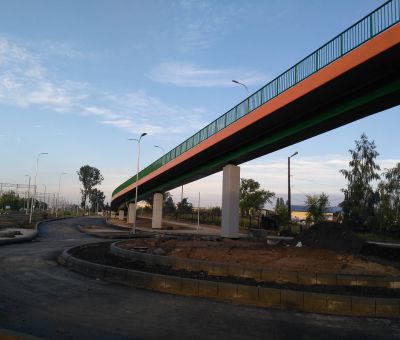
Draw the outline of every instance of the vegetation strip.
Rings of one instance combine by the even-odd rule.
[[[217,281],[203,280],[152,273],[129,269],[116,267],[106,264],[94,263],[77,257],[80,251],[91,248],[100,247],[106,250],[109,243],[98,243],[79,246],[65,250],[59,258],[59,262],[76,271],[92,277],[100,278],[130,286],[177,294],[201,297],[206,297],[227,300],[235,302],[273,308],[290,309],[321,313],[347,315],[370,316],[381,317],[400,318],[400,299],[395,298],[368,297],[345,295],[340,295],[264,287]]]

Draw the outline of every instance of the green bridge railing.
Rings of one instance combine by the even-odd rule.
[[[139,180],[200,143],[267,102],[349,52],[400,21],[400,0],[390,0],[350,27],[296,64],[237,105],[189,138],[154,162],[139,172]],[[113,195],[117,193],[136,181],[135,175],[114,190]]]

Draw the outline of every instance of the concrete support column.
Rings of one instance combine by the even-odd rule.
[[[119,210],[119,217],[118,215],[119,220],[124,220],[124,210],[120,209],[122,210]]]
[[[135,204],[133,203],[129,203],[128,208],[127,222],[129,223],[133,223],[133,222],[135,218],[136,213]]]
[[[232,164],[227,164],[223,169],[222,215],[221,230],[221,236],[225,237],[234,238],[238,238],[239,234],[239,209],[240,187],[240,167]]]
[[[162,223],[162,218],[163,198],[163,194],[161,193],[155,193],[153,197],[152,217],[152,228],[157,229],[161,229]]]

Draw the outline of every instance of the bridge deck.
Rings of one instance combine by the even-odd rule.
[[[400,98],[400,0],[391,0],[310,55],[258,91],[143,170],[139,174],[140,196],[143,197],[157,191],[164,191],[219,171],[228,163],[239,164],[369,115],[399,104]],[[125,201],[133,198],[136,177],[134,176],[117,188],[113,193],[112,206],[116,207]]]

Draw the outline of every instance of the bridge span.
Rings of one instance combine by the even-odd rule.
[[[116,210],[133,200],[136,186],[140,186],[139,199],[154,194],[153,219],[153,227],[160,228],[162,200],[161,193],[181,185],[223,170],[222,235],[229,237],[238,237],[238,216],[240,173],[239,164],[272,152],[375,113],[399,105],[400,101],[400,0],[390,0],[306,57],[211,123],[151,164],[139,172],[139,179],[136,184],[136,174],[114,190],[112,198],[112,209]],[[134,207],[129,208],[131,218]]]

